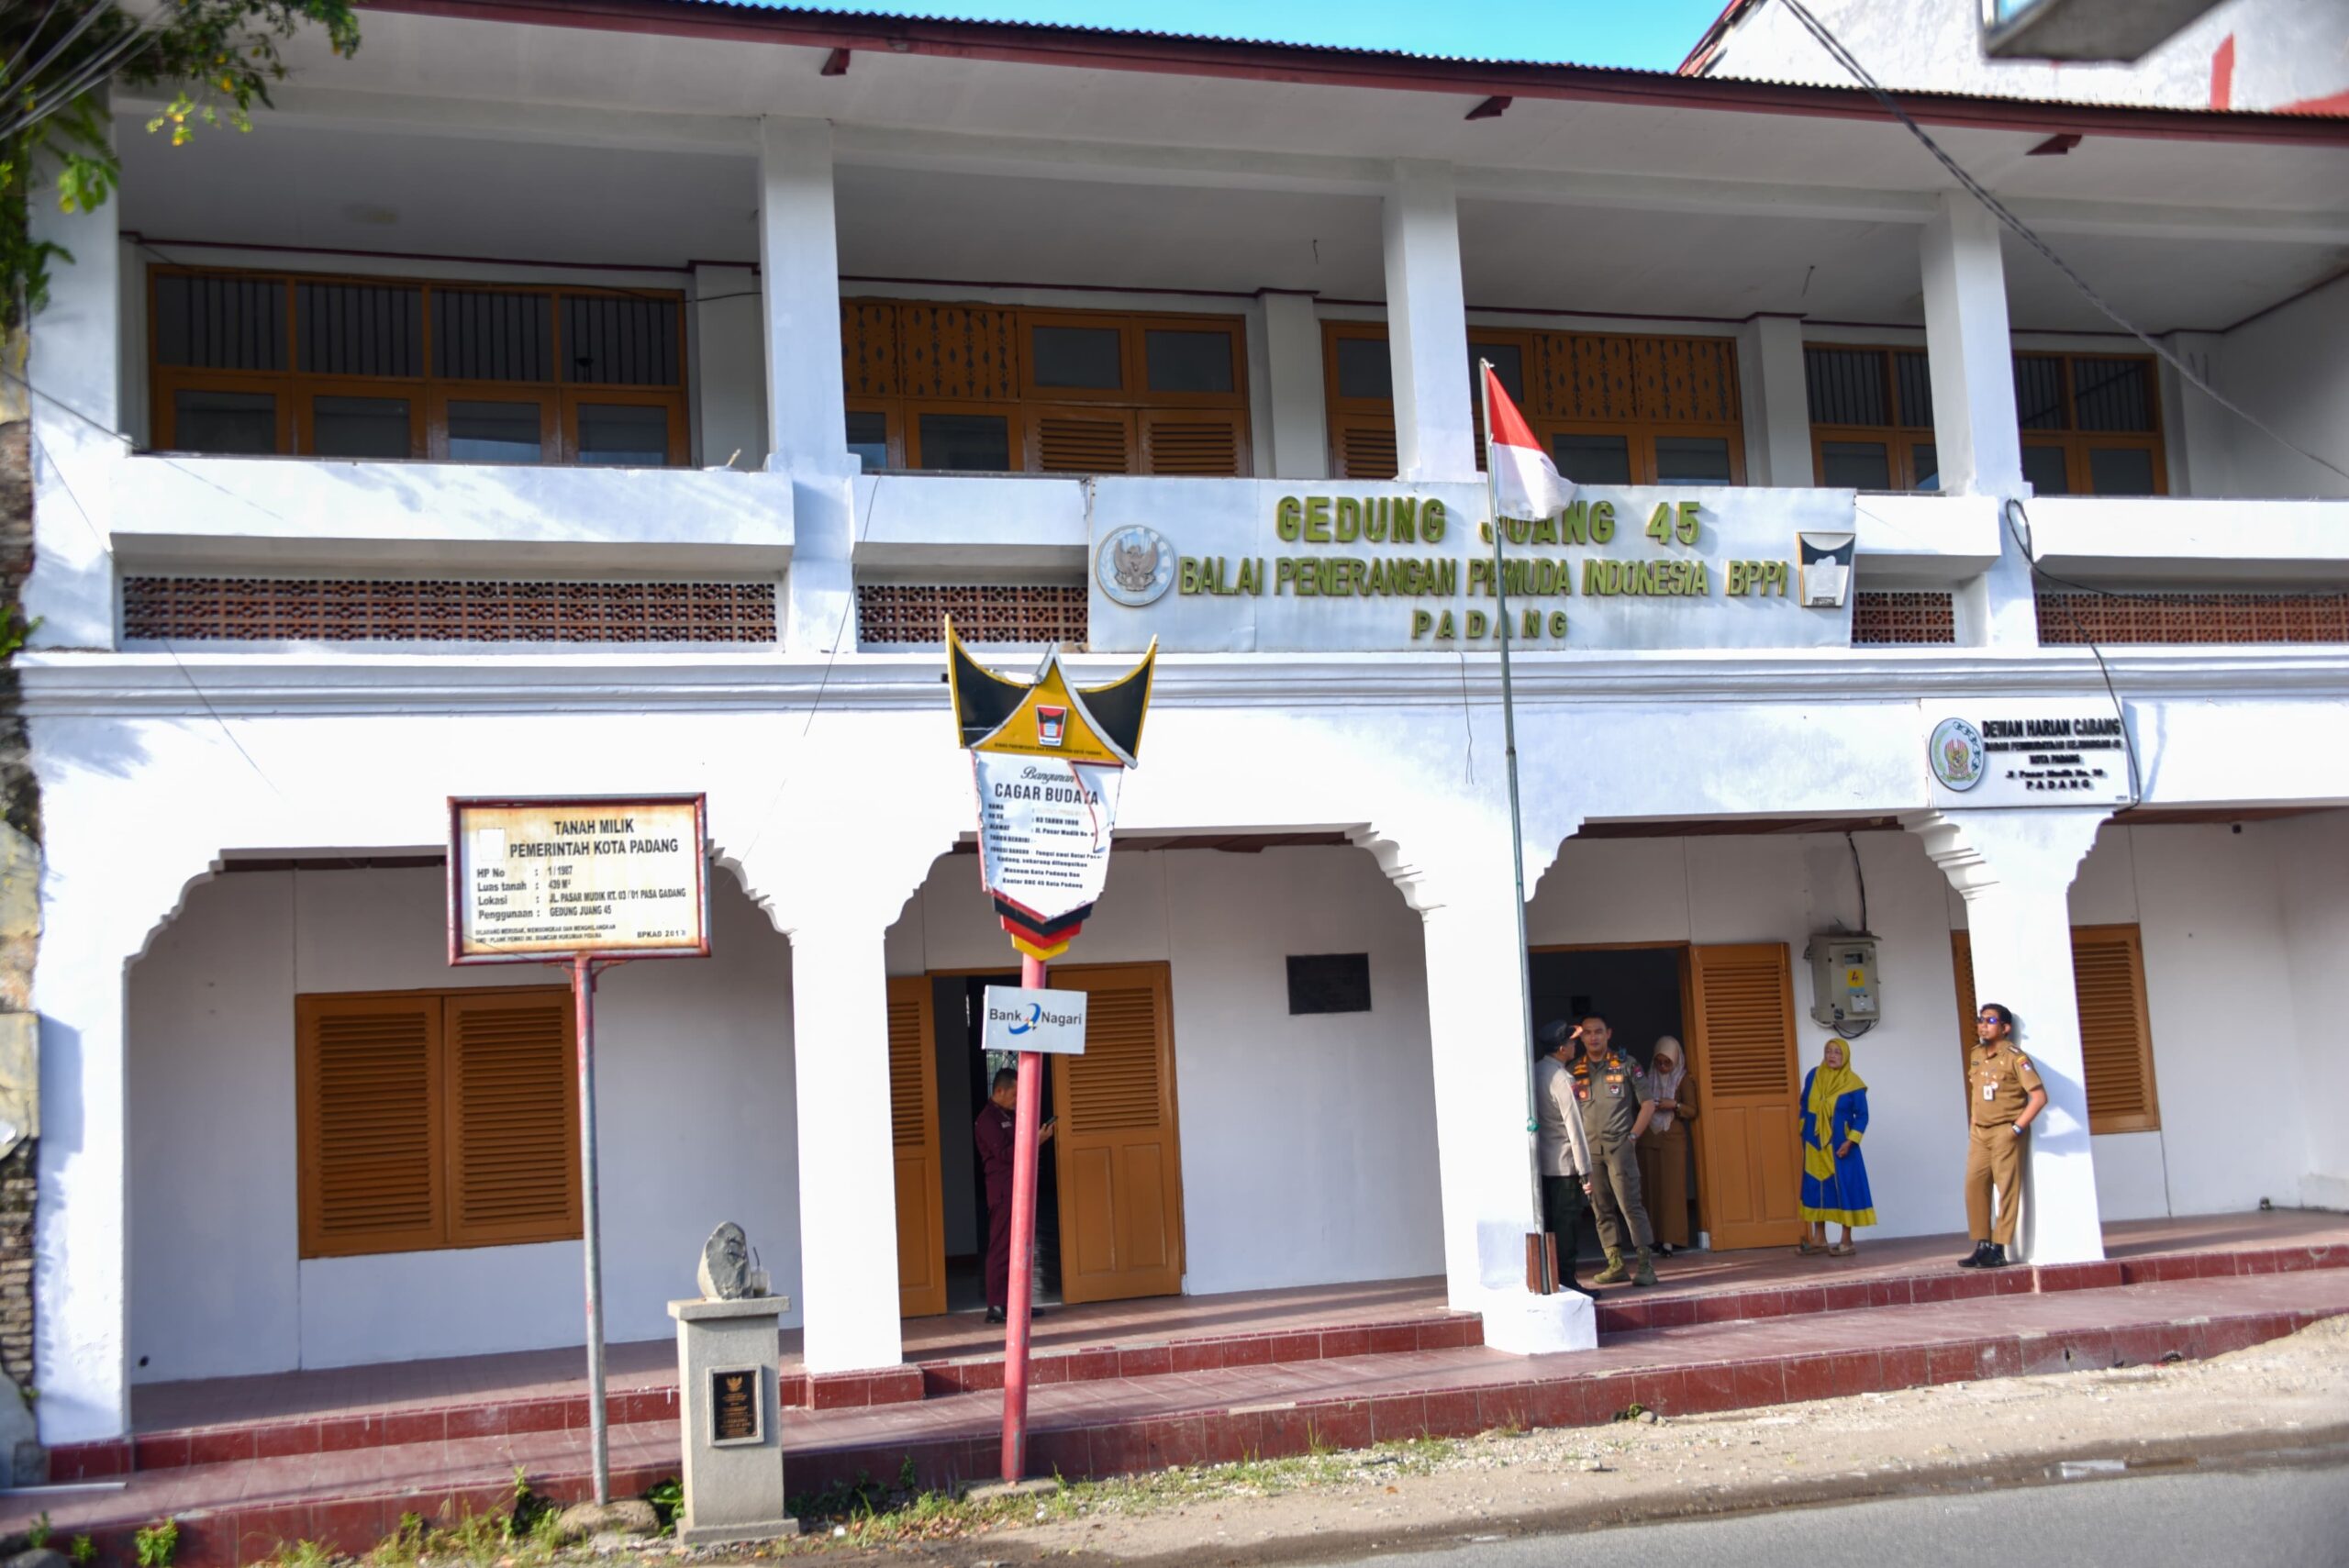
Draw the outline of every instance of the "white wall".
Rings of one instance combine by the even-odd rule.
[[[2220,391],[2274,427],[2300,448],[2349,468],[2349,363],[2342,350],[2349,341],[2349,275],[2344,275],[2216,339],[2209,376]],[[2232,496],[2311,497],[2349,495],[2349,480],[2310,461],[2189,388],[2180,393],[2188,420],[2213,431],[2220,454],[2212,474],[2194,473],[2195,494]]]
[[[2349,1039],[2343,1023],[2349,1016],[2349,812],[2336,811],[2246,827],[2245,832],[2266,840],[2275,858],[2282,895],[2283,933],[2294,1016],[2301,1103],[2306,1106],[2306,1158],[2299,1202],[2307,1206],[2349,1210]]]
[[[559,970],[447,965],[441,873],[423,870],[228,873],[200,885],[131,971],[129,984],[131,1354],[134,1380],[155,1381],[579,1344],[584,1278],[577,1242],[298,1260],[293,1011],[295,993],[562,983]],[[667,1338],[666,1301],[690,1294],[702,1240],[725,1218],[742,1222],[783,1293],[797,1294],[798,1214],[787,945],[728,876],[712,887],[713,956],[707,961],[631,964],[601,980],[596,1018],[607,1335],[613,1341]]]
[[[1101,905],[1068,955],[1069,963],[1168,961],[1172,987],[1188,1294],[1424,1275],[1443,1268],[1423,951],[1419,920],[1366,851],[1303,846],[1250,854],[1194,851],[1117,854]],[[943,857],[889,939],[891,973],[1007,966],[1011,951],[981,891],[973,857]],[[1286,954],[1367,951],[1374,1006],[1368,1014],[1291,1017],[1286,1010]]]
[[[2069,906],[2075,925],[2139,924],[2161,1125],[2159,1133],[2099,1136],[2093,1140],[2099,1201],[2108,1220],[2243,1211],[2266,1198],[2282,1207],[2297,1204],[2310,1152],[2310,1124],[2339,1125],[2342,1098],[2325,1100],[2302,1077],[2306,1030],[2289,955],[2306,946],[2286,917],[2286,880],[2278,872],[2277,833],[2222,823],[2104,828],[2076,880]],[[2336,889],[2349,869],[2335,842],[2330,870]],[[2310,904],[2339,908],[2340,895],[2309,888]],[[2321,875],[2322,853],[2311,856],[2308,874]]]

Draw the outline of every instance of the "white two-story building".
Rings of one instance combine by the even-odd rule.
[[[37,1384],[47,1441],[119,1434],[134,1385],[578,1343],[580,1203],[562,975],[446,963],[447,797],[706,792],[716,873],[710,957],[615,971],[600,992],[601,1223],[611,1337],[656,1340],[713,1224],[742,1222],[821,1373],[896,1363],[904,1316],[949,1309],[984,1231],[967,1130],[985,1081],[966,1001],[1014,963],[968,853],[975,806],[942,685],[941,617],[1013,672],[1052,645],[1104,679],[1159,639],[1156,696],[1101,907],[1054,974],[1095,993],[1092,1051],[1056,1071],[1048,1274],[1069,1301],[1441,1274],[1502,1346],[1524,1307],[1526,1039],[1473,361],[1487,358],[1583,495],[1566,517],[1508,534],[1534,1012],[1605,1011],[1633,1051],[1685,1038],[1697,1096],[1694,1229],[1719,1251],[1793,1240],[1798,1086],[1831,1031],[1805,951],[1819,937],[1873,935],[1876,1022],[1854,1040],[1882,1234],[1961,1229],[1963,1018],[1974,998],[2011,1004],[2053,1096],[2029,1162],[2027,1255],[2097,1257],[2102,1221],[2349,1202],[2349,120],[1907,95],[1924,128],[2222,405],[2015,239],[1867,95],[1840,88],[673,0],[383,0],[351,61],[310,50],[254,130],[169,149],[121,102],[119,200],[39,224],[71,252],[34,330],[38,630],[17,666],[45,798]],[[1119,545],[1165,569],[1120,583]]]

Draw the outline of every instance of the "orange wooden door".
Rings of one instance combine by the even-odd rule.
[[[1085,1053],[1058,1060],[1054,1073],[1063,1299],[1069,1304],[1179,1294],[1183,1271],[1181,1183],[1168,968],[1163,963],[1054,969],[1050,984],[1089,994]]]
[[[1715,1251],[1789,1244],[1799,1237],[1799,1086],[1788,950],[1783,943],[1693,947],[1689,951],[1690,1065],[1698,1079],[1700,1208]]]
[[[942,1315],[947,1308],[941,1152],[930,981],[926,975],[890,978],[887,995],[887,1040],[901,1317]]]

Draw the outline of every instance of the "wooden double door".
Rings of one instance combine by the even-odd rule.
[[[1059,1059],[1052,1073],[1062,1297],[1068,1304],[1179,1294],[1184,1256],[1180,1154],[1168,968],[1164,963],[1055,967],[1050,984],[1089,994],[1085,1053]],[[942,1158],[967,1158],[963,1129],[941,1129],[931,976],[907,976],[889,981],[888,1038],[901,1311],[907,1317],[936,1315],[947,1310]]]
[[[1782,943],[1703,945],[1621,943],[1619,947],[1677,951],[1682,1029],[1698,1116],[1689,1123],[1697,1157],[1698,1224],[1717,1251],[1793,1243],[1799,1236],[1800,1087],[1788,945]],[[1604,989],[1594,992],[1605,1009]]]

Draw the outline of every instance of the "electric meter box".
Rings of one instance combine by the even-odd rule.
[[[1870,1025],[1879,1020],[1881,1003],[1877,967],[1877,943],[1872,936],[1815,935],[1807,946],[1805,957],[1812,963],[1812,1018],[1824,1028],[1838,1031],[1853,1024]]]

